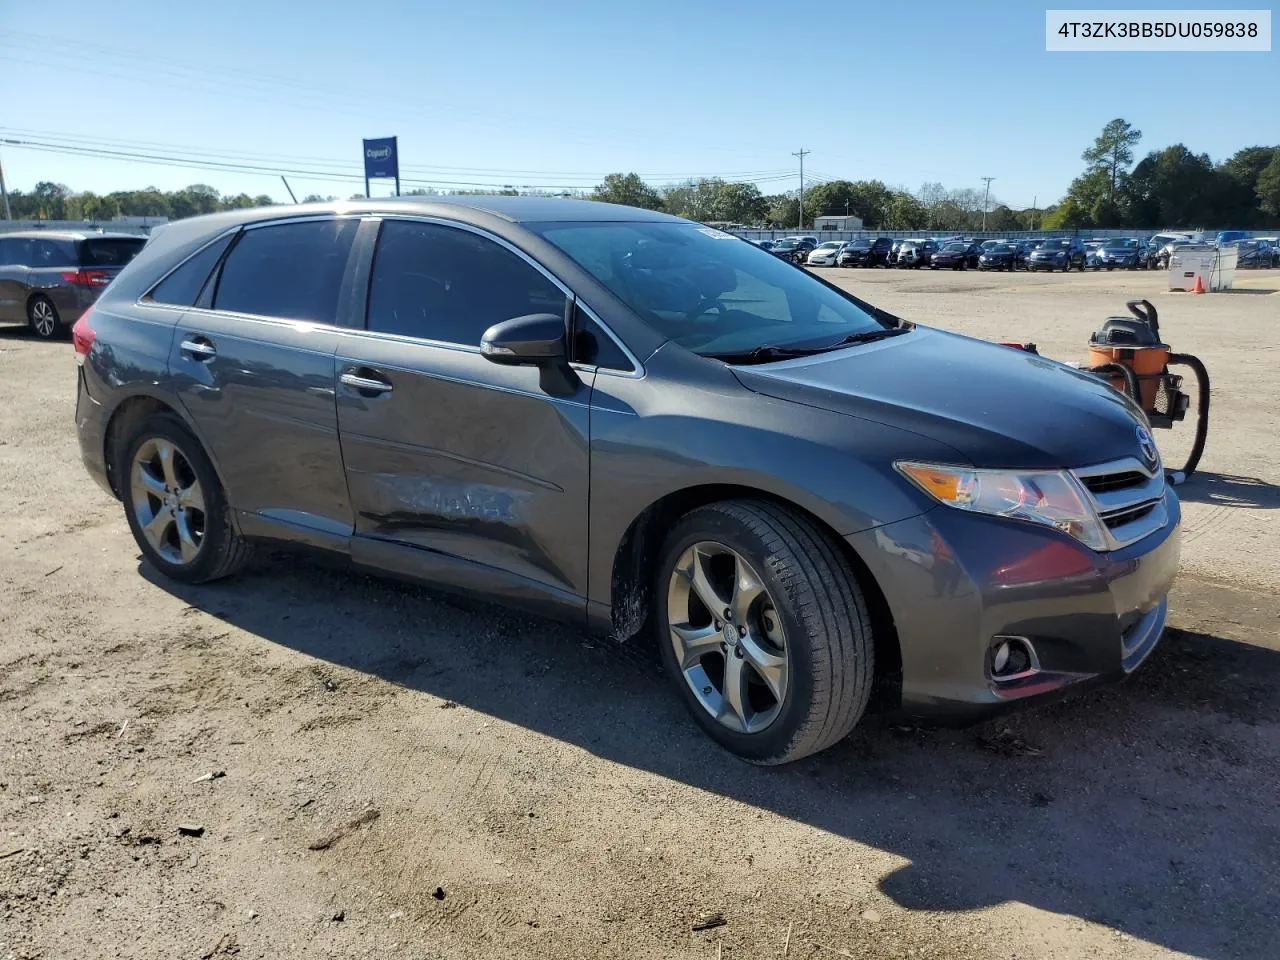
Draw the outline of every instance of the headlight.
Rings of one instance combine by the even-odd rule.
[[[1017,519],[1056,528],[1072,536],[1092,549],[1100,551],[1107,547],[1102,522],[1087,504],[1075,480],[1066,472],[1046,471],[1008,472],[899,461],[894,466],[922,490],[947,506],[972,512]]]

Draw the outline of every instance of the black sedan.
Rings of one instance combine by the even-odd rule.
[[[1026,267],[1026,262],[1029,250],[1028,245],[1024,243],[1010,242],[998,244],[981,253],[978,259],[978,269],[983,271],[990,270],[1000,270],[1011,271]]]
[[[803,263],[806,258],[810,248],[794,239],[785,239],[774,242],[769,252],[780,259],[795,263]]]
[[[948,242],[934,253],[930,262],[931,269],[948,268],[956,270],[964,270],[970,267],[978,267],[982,251],[980,246],[976,243],[962,241]]]
[[[1269,268],[1275,264],[1277,251],[1265,240],[1250,239],[1239,241],[1237,247],[1237,268]]]
[[[1100,245],[1093,255],[1091,265],[1096,269],[1149,269],[1151,264],[1149,247],[1146,241],[1135,238],[1109,238]]]

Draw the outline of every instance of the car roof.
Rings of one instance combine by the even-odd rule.
[[[19,239],[35,239],[39,238],[65,240],[82,240],[98,238],[133,239],[145,241],[147,237],[136,234],[117,232],[80,231],[29,230],[25,231],[0,232],[0,239],[14,238]]]

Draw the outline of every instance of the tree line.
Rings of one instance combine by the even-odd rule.
[[[1086,166],[1061,201],[1043,208],[1014,209],[974,188],[949,189],[939,182],[926,183],[914,191],[877,180],[833,180],[816,184],[803,191],[803,218],[799,190],[766,196],[755,184],[703,177],[654,187],[634,173],[610,173],[593,191],[556,193],[663,211],[694,220],[782,228],[811,227],[815,217],[849,214],[861,218],[866,229],[976,231],[985,224],[988,231],[1079,230],[1094,227],[1262,228],[1280,226],[1280,146],[1247,146],[1219,164],[1179,143],[1151,152],[1134,165],[1134,150],[1143,135],[1124,119],[1111,120],[1082,156]],[[31,192],[11,191],[10,204],[14,218],[108,221],[118,216],[182,218],[200,214],[273,204],[270,195],[222,195],[212,186],[197,184],[169,193],[153,187],[102,194],[78,193],[61,184],[40,181]],[[508,185],[487,190],[454,192],[549,195]],[[439,191],[418,188],[406,195],[437,196]],[[337,199],[311,194],[303,202]]]

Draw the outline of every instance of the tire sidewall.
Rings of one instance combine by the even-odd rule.
[[[227,505],[220,480],[200,442],[175,416],[162,414],[145,420],[120,447],[116,466],[127,520],[136,542],[149,564],[166,576],[179,581],[196,582],[208,579],[217,568],[233,537]],[[146,540],[136,515],[131,489],[132,465],[137,452],[143,443],[152,439],[166,439],[179,448],[199,480],[205,501],[205,531],[199,555],[191,564],[173,564],[158,554]]]
[[[667,539],[656,567],[654,588],[655,618],[662,662],[694,720],[712,739],[748,762],[767,762],[785,754],[808,719],[813,696],[814,666],[812,638],[796,613],[794,601],[775,577],[774,566],[780,560],[769,553],[760,538],[739,521],[724,512],[702,508],[679,520]],[[738,734],[716,721],[697,700],[675,658],[671,642],[667,605],[668,584],[678,558],[694,543],[714,540],[736,551],[748,561],[762,579],[783,627],[788,661],[788,687],[781,712],[769,727],[757,734]]]
[[[64,329],[59,312],[54,304],[46,297],[42,295],[37,295],[30,300],[27,309],[28,325],[33,335],[42,340],[56,340]],[[54,321],[53,328],[48,335],[40,333],[36,326],[35,315],[36,306],[41,303],[46,304],[52,313]]]

